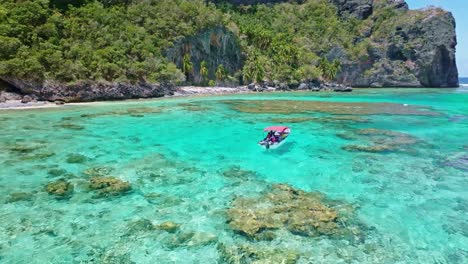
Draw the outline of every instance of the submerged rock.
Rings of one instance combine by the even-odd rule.
[[[244,170],[239,166],[233,166],[222,172],[222,175],[227,178],[240,179],[244,179],[249,178],[256,175],[256,173],[252,171]]]
[[[199,246],[203,246],[211,244],[216,242],[218,238],[217,237],[216,235],[212,233],[202,232],[196,232],[198,233],[194,233],[190,240],[187,242],[187,246],[194,247]]]
[[[5,202],[6,203],[12,203],[24,201],[32,201],[33,197],[33,193],[23,192],[14,192],[16,193],[11,193]]]
[[[85,175],[90,176],[107,176],[112,173],[114,169],[112,167],[102,166],[97,166],[99,167],[94,167],[86,169],[84,172]]]
[[[21,154],[25,154],[30,153],[37,150],[41,148],[41,146],[39,145],[16,145],[14,146],[9,148],[10,151],[16,153]]]
[[[48,171],[48,175],[52,177],[57,177],[62,176],[67,173],[67,170],[59,168],[54,168],[49,170]]]
[[[87,160],[88,162],[88,157],[85,156],[80,154],[69,154],[67,157],[66,162],[72,164],[81,164],[86,162]]]
[[[408,134],[395,131],[369,128],[367,129],[361,129],[354,131],[353,135],[349,137],[349,139],[364,140],[371,142],[368,144],[352,144],[343,146],[342,149],[349,151],[366,152],[377,153],[381,153],[393,151],[408,151],[411,146],[419,142],[418,139]]]
[[[152,231],[155,230],[155,227],[151,221],[147,219],[138,219],[140,220],[133,221],[127,224],[128,231],[127,231],[130,235],[135,233],[142,232]]]
[[[94,177],[90,179],[89,188],[96,191],[101,196],[117,196],[122,195],[128,193],[131,189],[130,183],[126,182],[114,177],[109,176],[107,177]]]
[[[74,187],[71,183],[66,181],[62,179],[58,180],[50,183],[46,185],[46,190],[49,194],[54,195],[58,198],[68,198],[72,195],[74,188]]]
[[[169,233],[175,233],[180,228],[180,224],[178,224],[174,222],[170,221],[166,221],[158,225],[157,226],[158,229],[163,230]]]
[[[294,234],[306,236],[332,235],[342,233],[346,227],[342,225],[347,218],[340,219],[338,211],[325,203],[324,198],[321,194],[315,193],[309,193],[295,189],[287,185],[275,185],[271,192],[265,193],[261,196],[256,198],[238,198],[233,201],[232,206],[228,211],[229,225],[233,230],[242,234],[251,239],[262,239],[271,240],[275,237],[270,233],[267,235],[262,233],[269,230],[285,229]]]
[[[385,152],[393,151],[397,150],[396,148],[391,146],[385,145],[347,145],[342,147],[343,150],[349,151],[368,152],[372,153]]]
[[[283,248],[261,247],[255,247],[247,245],[235,246],[229,246],[222,243],[219,243],[217,247],[220,256],[219,261],[220,263],[239,264],[243,263],[270,264],[293,264],[298,262],[300,256],[298,252],[291,250]]]
[[[54,126],[58,128],[63,128],[73,130],[81,130],[85,129],[85,127],[80,125],[69,123],[64,123]]]
[[[450,166],[460,170],[467,171],[468,171],[468,154],[461,154],[463,155],[458,155],[454,157],[449,158],[445,163],[446,166]]]

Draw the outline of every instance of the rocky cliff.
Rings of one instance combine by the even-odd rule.
[[[183,69],[184,55],[189,57],[193,67],[189,75],[189,81],[196,83],[201,83],[204,81],[200,73],[201,62],[206,61],[208,72],[208,80],[216,80],[215,73],[217,68],[222,65],[226,71],[226,74],[233,75],[243,67],[243,56],[236,36],[224,27],[217,27],[205,30],[193,36],[184,39],[178,42],[166,52],[166,57],[177,65],[179,69]]]
[[[409,10],[407,3],[403,0],[327,0],[336,7],[337,13],[342,19],[349,20],[357,19],[361,21],[360,35],[355,38],[353,45],[366,48],[363,54],[357,55],[338,45],[332,48],[324,55],[330,60],[337,59],[341,61],[341,71],[334,81],[357,87],[458,87],[458,74],[455,55],[456,45],[455,21],[451,13],[438,8],[431,8],[420,10]],[[275,3],[288,1],[249,1],[231,0],[230,3],[234,4]]]
[[[143,82],[133,84],[127,83],[107,82],[101,81],[99,82],[87,81],[71,84],[66,84],[49,81],[40,82],[36,81],[27,81],[14,78],[8,78],[4,77],[3,80],[9,84],[10,88],[15,92],[24,95],[31,95],[33,99],[48,101],[77,102],[86,102],[100,100],[117,100],[143,98],[150,98],[161,97],[167,95],[172,95],[175,90],[174,86],[170,84],[151,84]]]
[[[327,54],[328,58],[342,60],[342,72],[337,76],[337,81],[357,87],[458,87],[458,74],[455,57],[456,45],[455,21],[451,13],[438,8],[430,8],[422,10],[408,10],[407,4],[400,0],[389,0],[371,1],[364,0],[351,2],[361,2],[365,6],[361,8],[356,6],[352,9],[346,9],[352,14],[372,3],[373,14],[368,18],[369,22],[368,27],[356,40],[355,44],[358,45],[362,42],[366,42],[367,49],[364,55],[357,59],[340,47],[335,47]],[[388,16],[392,15],[391,19],[381,20],[381,16]]]

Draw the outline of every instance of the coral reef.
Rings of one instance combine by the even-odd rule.
[[[464,153],[460,153],[462,154],[455,155],[446,159],[447,160],[443,163],[447,166],[450,166],[463,171],[468,171],[468,154]]]
[[[90,179],[89,188],[96,191],[98,194],[98,196],[117,196],[125,194],[131,191],[131,187],[130,183],[126,182],[114,177],[110,176],[105,177],[101,176],[97,176]]]
[[[312,122],[327,123],[355,122],[364,123],[369,122],[369,120],[365,118],[359,116],[341,115],[331,115],[333,116],[321,117],[284,117],[270,118],[266,121],[274,123],[291,123],[289,124],[296,123]]]
[[[359,144],[352,144],[343,146],[342,149],[349,151],[367,152],[374,153],[381,153],[393,151],[409,151],[409,147],[410,147],[414,144],[420,142],[417,138],[405,133],[395,131],[378,129],[372,128],[366,129],[361,129],[354,131],[353,135],[348,138],[351,139],[358,139],[365,140],[370,142],[370,144],[363,145]]]
[[[60,128],[61,128],[73,130],[81,130],[85,129],[85,127],[80,125],[69,123],[62,123],[57,125],[56,125],[53,127]]]
[[[166,221],[156,226],[158,229],[163,230],[169,233],[174,233],[180,228],[180,224],[178,224],[174,222],[170,221]]]
[[[234,166],[230,167],[226,170],[222,172],[222,175],[227,178],[238,179],[247,179],[256,176],[256,173],[252,171],[241,169],[241,167],[239,166]]]
[[[81,164],[86,162],[87,160],[88,162],[88,157],[85,156],[80,154],[69,154],[67,157],[66,162],[72,164]]]
[[[340,102],[311,101],[281,100],[225,100],[221,102],[226,104],[236,111],[245,113],[260,114],[301,114],[313,112],[326,113],[336,115],[370,115],[381,114],[404,115],[438,116],[441,114],[431,110],[426,107],[420,106],[404,106],[400,104],[388,103],[366,103],[362,102],[358,103]]]
[[[299,253],[293,250],[268,247],[253,247],[248,245],[234,246],[229,246],[222,243],[219,243],[217,247],[220,257],[219,262],[222,263],[234,264],[251,263],[262,264],[260,263],[279,264],[292,264],[297,263],[300,256]]]
[[[180,103],[176,105],[182,108],[183,110],[192,112],[207,111],[211,109],[209,107],[203,106],[198,103]]]
[[[305,236],[336,235],[341,235],[347,232],[348,227],[343,224],[350,218],[340,216],[340,211],[326,204],[323,195],[316,193],[310,193],[295,189],[287,185],[281,184],[273,186],[271,192],[265,193],[262,196],[254,198],[246,198],[240,197],[235,199],[232,203],[232,208],[228,209],[229,226],[235,231],[251,239],[257,240],[265,238],[267,241],[275,238],[271,233],[263,234],[266,231],[272,231],[280,229],[285,229],[294,234]]]
[[[92,167],[85,170],[84,173],[87,176],[107,176],[111,174],[114,170],[112,167],[102,166],[98,166],[96,167]]]
[[[62,179],[55,181],[47,184],[45,188],[45,189],[48,193],[57,197],[58,198],[62,199],[69,198],[73,193],[74,187],[71,183],[66,181]]]
[[[5,202],[6,203],[12,203],[24,201],[32,201],[34,196],[34,194],[33,193],[25,192],[15,192],[10,194]]]

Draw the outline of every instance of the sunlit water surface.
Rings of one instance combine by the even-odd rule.
[[[0,263],[227,263],[248,263],[262,260],[261,254],[250,256],[226,256],[225,247],[238,248],[248,246],[253,250],[294,252],[296,263],[468,263],[468,163],[468,92],[466,88],[441,90],[417,89],[380,89],[358,90],[348,94],[328,93],[281,93],[103,103],[42,110],[0,111]],[[227,212],[235,198],[254,197],[270,191],[273,185],[279,182],[307,192],[321,192],[329,199],[347,203],[355,209],[355,220],[362,227],[360,240],[323,235],[313,236],[293,234],[285,230],[277,230],[273,240],[253,240],[230,228]],[[93,173],[108,174],[131,184],[133,191],[120,195],[100,196],[88,186]],[[271,124],[289,125],[292,129],[291,137],[280,149],[267,151],[255,144],[263,136],[262,129]],[[74,186],[74,192],[65,200],[47,193],[45,185],[62,178]],[[156,227],[167,220],[180,225],[171,233]],[[227,172],[235,170],[250,171],[250,177],[234,177]],[[328,102],[317,107],[312,101]]]

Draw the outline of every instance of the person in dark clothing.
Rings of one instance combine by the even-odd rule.
[[[274,132],[273,131],[269,131],[269,132],[265,138],[264,141],[266,141],[266,142],[271,140],[271,137],[274,136]]]

